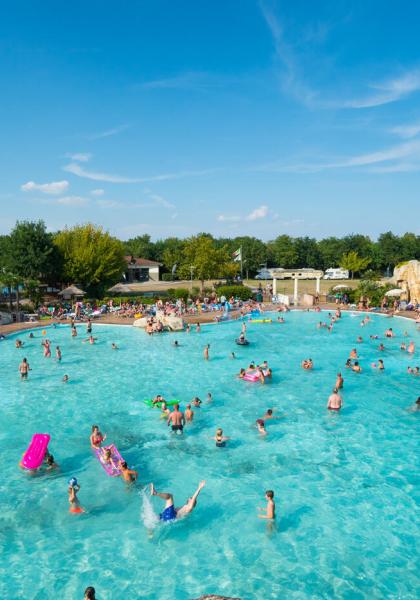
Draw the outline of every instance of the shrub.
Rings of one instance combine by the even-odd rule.
[[[251,289],[245,286],[237,285],[230,286],[218,286],[217,291],[219,297],[223,295],[228,299],[232,296],[236,298],[240,298],[240,299],[245,301],[253,298],[254,295]]]
[[[161,280],[166,282],[175,280],[177,279],[176,274],[173,276],[172,277],[172,273],[162,273],[161,276]]]
[[[177,288],[175,291],[175,297],[176,299],[180,299],[186,301],[189,295],[189,293],[188,289],[184,288]]]

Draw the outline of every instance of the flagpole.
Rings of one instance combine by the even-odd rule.
[[[240,266],[241,276],[241,280],[243,280],[243,265],[242,248],[242,244],[240,247]]]

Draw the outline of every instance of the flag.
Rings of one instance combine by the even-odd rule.
[[[241,261],[242,259],[242,252],[240,247],[239,249],[234,252],[233,251],[232,257],[235,262]]]

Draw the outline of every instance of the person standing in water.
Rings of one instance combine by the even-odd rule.
[[[191,408],[191,404],[187,404],[186,409],[184,414],[185,416],[185,421],[188,423],[192,423],[194,415],[194,411]]]
[[[62,356],[61,350],[59,346],[56,346],[56,358],[59,362],[60,360],[61,362]]]
[[[208,344],[207,344],[204,349],[203,354],[205,360],[209,360],[209,349],[210,345]]]
[[[218,428],[216,431],[215,436],[210,439],[214,440],[216,443],[216,447],[217,447],[221,448],[226,446],[226,441],[230,440],[230,437],[223,436],[223,432],[222,428]]]
[[[22,379],[27,379],[29,371],[31,370],[26,358],[23,358],[23,359],[19,366],[19,370],[21,378]]]
[[[153,483],[150,484],[150,492],[152,496],[157,496],[165,501],[165,507],[163,511],[159,516],[160,520],[165,522],[183,518],[184,517],[192,512],[196,505],[198,496],[205,485],[206,482],[204,480],[199,483],[197,490],[194,493],[181,508],[175,508],[174,504],[173,495],[169,493],[162,493],[155,490]]]
[[[328,410],[332,410],[337,411],[341,409],[343,404],[341,395],[338,392],[338,390],[335,386],[332,393],[329,397],[327,405]]]
[[[265,493],[265,497],[267,501],[267,505],[265,508],[261,507],[258,507],[258,510],[266,514],[258,514],[258,517],[262,519],[275,520],[275,510],[274,491],[268,489]]]
[[[170,424],[174,433],[179,431],[182,435],[185,422],[185,418],[183,413],[179,409],[179,404],[175,404],[173,412],[169,416],[167,423],[168,427]]]
[[[102,443],[106,438],[106,434],[104,435],[103,436],[99,429],[98,425],[93,425],[92,428],[92,432],[90,438],[91,447],[94,449],[98,449],[100,448]]]
[[[341,374],[341,372],[340,372],[338,373],[337,374],[336,382],[335,384],[335,388],[340,389],[342,389],[344,384],[344,380]]]
[[[78,483],[76,478],[72,477],[67,484],[69,485],[68,489],[70,509],[69,508],[70,512],[75,513],[84,513],[85,511],[80,505],[79,498],[78,500],[77,494],[80,489],[80,485]]]

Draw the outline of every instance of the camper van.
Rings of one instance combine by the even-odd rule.
[[[349,277],[349,272],[350,271],[339,268],[328,268],[325,272],[324,279],[329,280],[335,280],[348,279]]]

